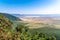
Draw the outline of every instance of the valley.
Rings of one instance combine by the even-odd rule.
[[[60,17],[21,17],[20,19],[30,27],[28,28],[36,28],[45,27],[47,25],[51,27],[57,28],[60,29]]]
[[[46,39],[47,40],[47,38],[50,39],[50,37],[53,38],[52,40],[60,40],[60,17],[40,17],[40,16],[36,17],[35,16],[33,17],[31,16],[31,17],[29,16],[29,17],[24,16],[19,18],[19,17],[14,16],[9,14],[5,14],[4,15],[2,13],[0,13],[0,27],[2,27],[4,29],[0,30],[0,33],[2,31],[3,32],[3,30],[5,31],[4,33],[1,34],[4,34],[3,36],[5,40],[5,37],[6,37],[6,39],[9,39],[10,37],[9,36],[11,36],[11,39],[13,39],[14,38],[14,40],[16,40],[17,39],[17,40],[21,39],[21,36],[24,40],[27,40],[28,39],[28,40],[30,39],[31,40],[31,39],[34,39],[34,37],[36,37],[36,40],[38,40],[37,38],[39,38],[39,40],[45,40]],[[18,36],[18,35],[22,35],[16,38],[16,39],[15,39],[15,37],[12,37],[15,36],[15,35]],[[6,34],[7,35],[7,37],[5,36],[5,33],[8,33]],[[46,35],[46,38],[43,38],[43,36],[45,36]],[[42,35],[38,35],[42,33]],[[37,36],[36,36],[36,33],[37,33]],[[42,36],[39,38],[39,36]],[[3,25],[5,25],[4,27]],[[27,36],[29,36],[29,38]],[[17,38],[19,38],[19,39],[17,39]],[[13,19],[15,19],[13,20]],[[1,20],[3,20],[1,21]],[[1,25],[1,24],[3,24]],[[16,28],[18,28],[16,29]],[[13,34],[15,34],[13,35]],[[26,36],[26,35],[28,35]],[[24,38],[24,37],[26,37]],[[31,37],[33,37],[31,38]],[[8,25],[8,26],[7,26]],[[10,26],[9,25],[10,25]],[[6,28],[5,27],[6,27]],[[5,28],[5,29],[4,28]],[[7,31],[7,32],[6,31]],[[16,34],[17,34],[17,35]],[[23,34],[23,35],[22,34]],[[23,37],[22,36],[23,36]],[[8,38],[9,37],[9,38]],[[26,38],[27,38],[27,39]]]

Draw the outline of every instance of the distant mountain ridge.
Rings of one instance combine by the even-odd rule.
[[[60,14],[10,14],[18,17],[22,17],[21,16],[23,17],[24,16],[35,16],[46,17],[60,17]]]

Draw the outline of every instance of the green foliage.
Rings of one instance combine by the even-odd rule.
[[[38,32],[34,32],[33,34],[31,33],[30,32],[28,28],[23,25],[19,25],[16,27],[16,31],[19,32],[20,32],[20,40],[56,40],[56,37],[54,36],[48,36],[47,38],[47,34]],[[50,39],[50,37],[51,37],[51,38]]]
[[[21,19],[19,19],[19,18],[6,13],[0,13],[1,14],[8,18],[9,20],[14,21],[21,21]]]

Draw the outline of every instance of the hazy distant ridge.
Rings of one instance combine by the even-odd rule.
[[[36,16],[47,17],[60,17],[60,14],[10,14],[18,17],[25,16]]]

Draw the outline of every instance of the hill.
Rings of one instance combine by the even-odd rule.
[[[7,26],[11,26],[12,25],[12,21],[11,23],[10,20],[6,17],[4,15],[0,14],[0,25],[5,26],[6,25]]]
[[[0,13],[1,14],[9,19],[9,20],[14,21],[21,21],[21,19],[19,19],[19,18],[14,16],[10,14],[4,13]]]
[[[1,14],[0,13],[0,40],[4,40],[1,38],[2,37],[7,40],[8,39],[6,39],[8,34],[11,34],[8,32],[13,32],[11,31],[12,27],[12,23],[13,24],[8,18]]]

